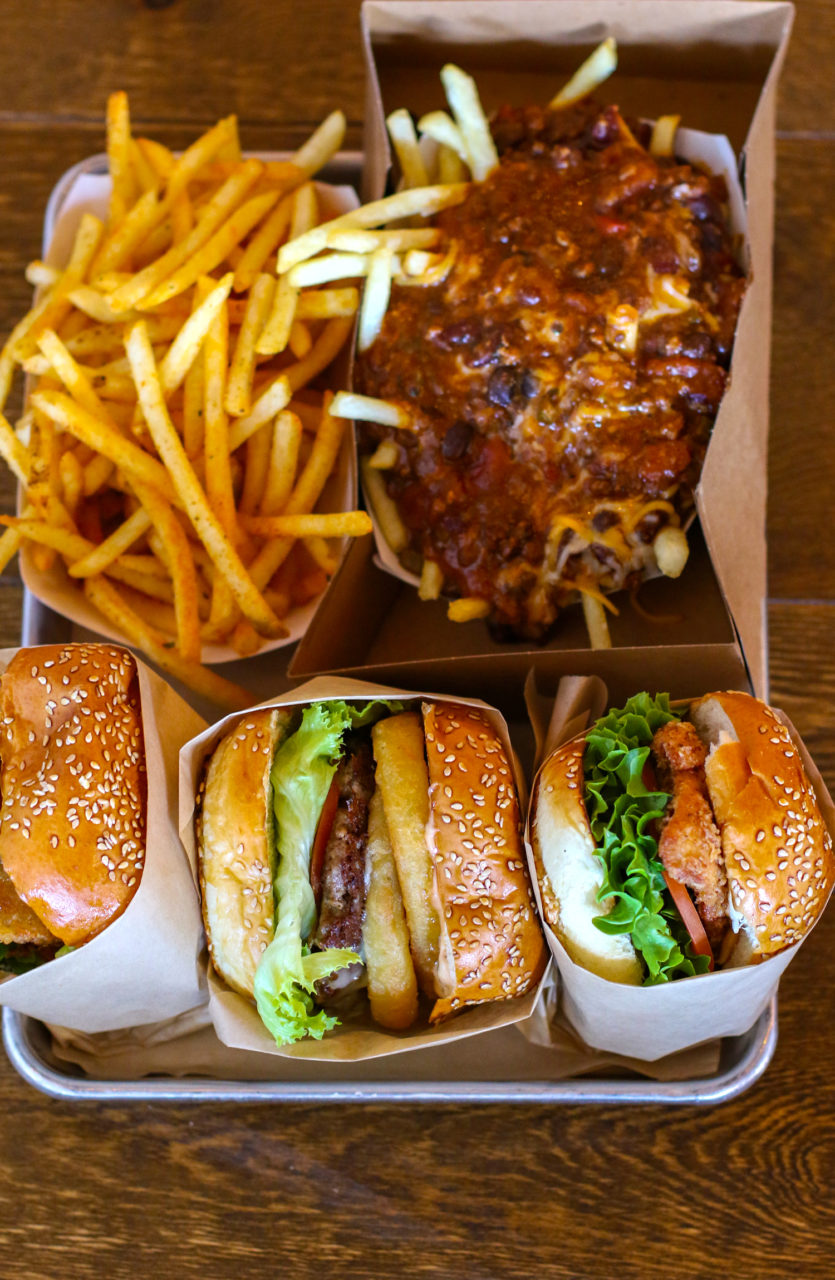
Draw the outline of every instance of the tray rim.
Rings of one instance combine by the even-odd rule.
[[[765,1072],[774,1054],[779,1033],[776,991],[752,1028],[742,1036],[730,1038],[722,1043],[746,1043],[737,1062],[711,1076],[674,1081],[657,1081],[638,1076],[569,1077],[558,1081],[408,1081],[301,1082],[232,1080],[195,1076],[108,1080],[64,1072],[44,1060],[32,1039],[37,1021],[6,1007],[2,1008],[2,1039],[9,1061],[22,1078],[40,1092],[57,1099],[123,1103],[127,1101],[217,1102],[234,1101],[264,1102],[471,1103],[567,1103],[713,1105],[733,1099],[749,1089]],[[72,623],[41,603],[24,587],[21,645],[34,645],[59,639],[60,630]],[[61,176],[50,194],[44,217],[44,246],[48,245],[63,200],[79,173],[106,173],[107,156],[99,152],[75,164]],[[356,182],[364,159],[360,151],[340,152],[331,165],[331,175]],[[263,158],[281,158],[282,152],[261,152]]]
[[[716,1076],[676,1081],[655,1081],[639,1077],[570,1077],[556,1081],[391,1081],[303,1082],[231,1080],[195,1076],[108,1080],[65,1073],[44,1061],[31,1039],[37,1021],[3,1007],[2,1032],[4,1046],[12,1066],[32,1087],[55,1099],[107,1102],[160,1102],[409,1103],[551,1103],[652,1104],[708,1106],[730,1101],[746,1091],[763,1075],[775,1051],[778,1031],[777,1004],[774,996],[752,1029],[738,1040],[750,1040],[749,1047],[732,1069]]]

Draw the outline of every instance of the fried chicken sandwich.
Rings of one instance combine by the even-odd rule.
[[[832,843],[798,751],[785,724],[768,705],[740,691],[709,694],[684,707],[672,708],[666,695],[639,694],[554,752],[544,763],[535,785],[531,813],[531,837],[546,919],[575,963],[615,982],[652,985],[721,968],[757,963],[801,941],[824,908],[835,877]]]

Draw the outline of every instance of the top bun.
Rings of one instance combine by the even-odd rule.
[[[0,829],[0,860],[18,895],[55,938],[72,947],[88,940],[123,912],[138,887],[144,862],[146,777],[136,664],[128,651],[105,644],[70,644],[19,650],[0,679],[0,743],[2,806]]]
[[[518,996],[531,989],[544,970],[548,955],[538,921],[522,843],[520,811],[511,767],[501,739],[487,719],[475,708],[444,703],[422,705],[430,786],[430,819],[426,830],[435,866],[435,880],[440,920],[440,948],[436,978],[440,996],[429,1018],[434,1023],[472,1004]]]
[[[691,704],[690,717],[703,740],[712,746],[706,764],[706,776],[714,813],[720,828],[730,894],[730,916],[742,935],[729,963],[738,964],[772,955],[801,940],[810,930],[824,908],[835,879],[832,843],[798,752],[786,726],[765,703],[739,691],[711,694]]]
[[[548,757],[539,775],[532,802],[531,840],[546,920],[573,961],[601,977],[615,982],[638,985],[643,981],[643,967],[627,934],[605,935],[592,921],[611,910],[612,903],[599,903],[597,895],[603,883],[603,868],[594,853],[595,846],[584,801],[583,757],[586,739],[584,735],[567,742]]]

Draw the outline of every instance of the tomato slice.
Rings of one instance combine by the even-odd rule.
[[[331,831],[338,803],[339,793],[335,774],[323,805],[317,827],[311,852],[310,867],[310,881],[318,910],[321,901],[322,887],[322,875],[325,851]]]
[[[712,948],[703,926],[701,919],[685,885],[669,876],[666,870],[663,870],[664,878],[673,900],[689,934],[695,954],[708,957],[710,961],[709,970],[714,971],[714,958]]]

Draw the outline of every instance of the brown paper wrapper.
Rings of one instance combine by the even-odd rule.
[[[584,1043],[592,1048],[650,1062],[726,1036],[738,1036],[748,1031],[769,1003],[783,974],[802,942],[759,964],[724,970],[653,987],[637,987],[609,982],[574,963],[547,924],[544,931],[558,968],[560,983],[560,1010]],[[569,686],[562,682],[556,699],[566,718],[553,717],[543,738],[544,756],[587,726],[577,723],[588,710],[588,721],[596,718],[600,692],[600,681],[574,677]],[[787,716],[773,707],[788,728],[802,758],[828,830],[835,836],[835,807],[815,765]],[[540,914],[544,916],[531,843],[529,814],[525,843]]]
[[[522,1021],[532,1013],[538,993],[536,989],[517,999],[495,1002],[465,1010],[449,1021],[433,1027],[424,1025],[402,1033],[387,1032],[370,1021],[347,1021],[320,1041],[304,1040],[291,1045],[277,1046],[261,1022],[254,1005],[225,986],[208,965],[209,1014],[218,1038],[227,1046],[253,1052],[325,1062],[358,1061],[446,1043]],[[281,697],[263,702],[262,707],[292,707],[329,699],[344,699],[359,703],[382,698],[396,698],[419,704],[421,699],[453,701],[481,709],[502,738],[510,757],[523,813],[526,799],[524,780],[510,742],[507,724],[496,710],[477,700],[411,691],[349,680],[325,678],[314,680]],[[243,716],[239,712],[221,720],[183,748],[180,757],[180,836],[194,864],[197,857],[194,831],[195,799],[204,761],[218,742]]]
[[[204,727],[205,722],[160,678],[137,659],[148,787],[146,857],[140,885],[125,912],[92,941],[25,974],[5,978],[0,985],[0,1003],[35,1018],[92,1033],[135,1026],[170,1018],[206,1001],[202,957],[203,936],[195,874],[180,844],[176,822],[178,753],[182,744]],[[0,671],[4,671],[17,649],[0,650]]]

